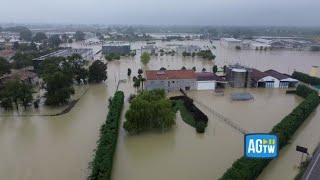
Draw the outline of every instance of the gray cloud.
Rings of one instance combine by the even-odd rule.
[[[13,0],[7,1],[1,2],[0,22],[15,22],[20,23],[24,22],[33,23],[83,23],[120,24],[166,24],[189,25],[287,25],[310,26],[320,26],[320,22],[318,18],[320,14],[319,8],[320,4],[319,0],[243,0]]]

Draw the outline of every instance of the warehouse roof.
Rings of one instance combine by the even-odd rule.
[[[216,81],[223,82],[226,80],[222,78],[223,77],[218,76],[215,74],[211,72],[198,72],[200,73],[196,73],[197,82],[198,81],[214,81],[212,80]]]
[[[258,81],[263,78],[269,76],[270,76],[270,75],[266,73],[261,71],[254,68],[250,69],[253,70],[251,72],[251,76],[254,81]]]
[[[281,80],[289,78],[292,78],[288,75],[286,75],[272,69],[265,71],[265,73],[271,76],[277,78],[275,79]]]
[[[146,79],[149,80],[158,80],[175,79],[195,79],[196,77],[195,72],[192,70],[150,70],[146,71]]]

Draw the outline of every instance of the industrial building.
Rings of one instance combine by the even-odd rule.
[[[262,72],[258,70],[253,68],[251,73],[252,81],[252,87],[256,87],[275,88],[281,88],[296,87],[297,83],[298,85],[298,80],[291,78],[291,76],[284,74],[281,73],[274,70],[268,70],[264,72]]]
[[[38,69],[41,62],[42,62],[46,59],[50,57],[63,57],[68,58],[66,57],[70,56],[74,54],[78,54],[81,55],[83,59],[88,61],[93,60],[94,56],[93,55],[93,51],[94,50],[85,48],[79,49],[67,48],[42,56],[38,58],[33,59],[33,65],[35,69]]]
[[[191,53],[196,53],[202,50],[201,49],[201,48],[197,46],[192,45],[190,46],[180,46],[176,48],[176,52],[178,55],[182,55],[184,51],[185,52],[189,53],[193,54]]]
[[[215,74],[211,72],[198,72],[200,73],[196,73],[197,86],[197,90],[211,90],[223,88],[225,87],[225,84],[227,84],[227,81],[221,77],[220,77]]]
[[[252,87],[251,86],[251,69],[247,67],[243,66],[239,64],[233,64],[235,65],[230,65],[226,67],[226,79],[229,83],[231,87],[240,88]]]
[[[113,43],[108,43],[102,46],[102,54],[108,54],[112,53],[121,54],[129,54],[131,51],[131,45],[129,43],[119,42],[111,42]]]
[[[296,87],[299,81],[295,79],[291,78],[291,76],[286,74],[283,74],[277,71],[271,69],[266,71],[265,72],[265,73],[272,77],[273,77],[279,81],[279,84],[275,83],[278,81],[275,81],[274,86],[274,88],[281,88]]]
[[[238,47],[242,47],[243,46],[243,42],[244,41],[233,38],[221,38],[220,40],[220,44],[225,47],[230,48],[236,48],[238,45]]]
[[[148,46],[142,46],[141,49],[141,54],[145,53],[146,52],[152,55],[156,55],[158,50],[156,46],[150,45],[146,45]]]
[[[160,89],[164,89],[166,91],[179,91],[180,89],[185,90],[195,90],[197,89],[196,78],[195,72],[192,70],[150,70],[146,71],[146,79],[145,86],[146,90]]]

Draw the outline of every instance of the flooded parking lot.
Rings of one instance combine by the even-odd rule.
[[[145,67],[140,63],[139,50],[136,57],[130,57],[108,63],[108,79],[104,84],[92,86],[88,91],[69,113],[61,116],[51,117],[36,116],[26,117],[13,116],[9,117],[0,117],[0,179],[14,180],[19,179],[26,180],[59,179],[63,180],[78,179],[85,179],[88,175],[87,165],[92,159],[93,150],[95,149],[100,127],[105,120],[107,110],[107,99],[115,93],[116,83],[120,78],[127,81],[120,84],[120,90],[124,91],[127,98],[130,93],[136,92],[132,85],[132,76],[137,75],[138,68],[147,69],[159,69],[163,67],[170,69],[179,69],[183,66],[189,69],[195,66],[199,72],[203,67],[209,71],[215,63],[220,67],[226,63],[237,62],[264,70],[271,68],[286,73],[290,73],[295,69],[305,72],[308,72],[312,65],[317,65],[320,54],[303,51],[238,51],[221,48],[218,41],[212,44],[208,41],[187,41],[185,42],[169,42],[169,44],[196,44],[201,47],[214,45],[218,48],[212,51],[218,56],[213,62],[196,58],[177,56],[164,56],[152,57],[149,64]],[[199,106],[209,118],[208,128],[204,135],[196,134],[195,130],[182,121],[179,114],[177,114],[177,124],[172,130],[162,133],[149,132],[136,136],[128,136],[122,128],[120,130],[112,177],[114,180],[139,179],[175,179],[179,180],[198,179],[215,179],[221,176],[225,170],[231,166],[232,162],[243,155],[243,135],[219,119],[203,108]],[[296,106],[303,100],[295,95],[286,95],[285,90],[273,89],[253,89],[247,90],[254,95],[255,100],[244,102],[232,102],[229,96],[230,92],[240,92],[244,89],[227,89],[224,96],[216,96],[210,91],[187,92],[189,96],[197,99],[236,123],[251,132],[267,132]],[[272,161],[260,178],[265,179],[274,179],[280,172],[284,177],[292,177],[297,171],[296,166],[300,157],[294,150],[296,144],[314,148],[320,136],[318,129],[318,113],[315,113],[299,130],[295,135],[293,143],[281,151],[279,159]],[[136,49],[145,44],[145,42],[132,43],[132,48]],[[40,113],[51,112],[50,108],[40,109]],[[126,76],[128,67],[132,69],[131,77]],[[99,51],[99,46],[94,46],[95,52]],[[161,41],[158,46],[166,46]],[[79,43],[73,47],[82,47]],[[128,108],[127,101],[124,109]],[[1,114],[9,113],[1,111]]]

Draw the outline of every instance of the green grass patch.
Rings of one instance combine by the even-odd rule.
[[[196,127],[196,124],[194,119],[192,115],[186,108],[184,105],[184,104],[182,100],[175,100],[175,106],[176,106],[175,108],[180,111],[181,116],[183,121],[193,127]]]

